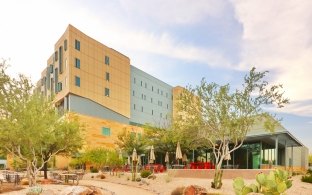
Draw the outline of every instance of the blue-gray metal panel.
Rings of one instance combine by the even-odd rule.
[[[68,101],[70,101],[70,111],[71,111],[85,115],[92,116],[100,118],[105,119],[116,121],[125,124],[129,124],[129,118],[126,117],[103,106],[89,99],[71,94],[70,93],[70,97]]]
[[[158,126],[170,125],[170,122],[172,118],[173,103],[172,98],[172,91],[173,87],[158,79],[131,65],[130,68],[131,81],[130,88],[131,86],[130,111],[130,121],[133,123],[145,124],[147,123]],[[158,104],[159,101],[162,102],[162,106]],[[134,103],[137,106],[134,110]],[[154,100],[151,102],[151,98]],[[143,112],[141,111],[143,106]],[[157,92],[159,88],[159,93]],[[168,108],[166,107],[168,103]],[[162,117],[160,116],[162,113]]]

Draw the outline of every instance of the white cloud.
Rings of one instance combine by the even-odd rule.
[[[134,13],[137,15],[148,18],[148,21],[155,23],[157,25],[187,24],[192,24],[200,22],[204,20],[208,16],[212,17],[219,16],[224,12],[225,1],[213,0],[198,0],[194,1],[184,0],[147,0],[136,0],[135,2],[131,0],[120,0],[121,4],[125,10],[129,13]]]
[[[271,70],[270,77],[274,76],[272,80],[284,84],[285,95],[295,102],[284,109],[287,111],[312,116],[312,107],[304,104],[299,104],[296,102],[307,100],[312,98],[312,76],[312,29],[311,25],[312,11],[312,1],[306,0],[299,1],[293,0],[289,1],[279,0],[273,1],[233,1],[237,19],[243,25],[243,33],[241,57],[241,61],[238,68],[247,70],[251,64],[262,70]]]
[[[1,57],[7,58],[11,58],[10,62],[13,66],[10,71],[14,72],[23,73],[32,77],[34,81],[39,79],[41,70],[46,66],[46,61],[53,52],[55,43],[64,31],[69,22],[88,35],[113,48],[118,50],[131,58],[133,65],[142,62],[138,59],[132,58],[137,52],[141,53],[154,54],[181,60],[205,63],[216,66],[229,66],[229,62],[219,53],[212,49],[202,48],[180,42],[167,32],[154,33],[130,25],[119,17],[114,18],[110,14],[108,7],[105,12],[97,13],[80,5],[75,2],[52,1],[13,1],[1,2],[3,8],[0,14],[0,18],[9,18],[6,20],[1,20],[1,26],[7,31],[1,31],[0,42],[1,42],[0,49]],[[222,4],[215,1],[206,2],[202,1],[194,2],[190,6],[188,1],[181,1],[181,3],[173,2],[169,3],[157,2],[159,13],[151,12],[151,17],[155,17],[159,16],[168,18],[156,18],[160,23],[166,21],[170,18],[175,22],[179,23],[183,22],[187,23],[202,20],[202,14],[216,14],[221,10]],[[148,12],[152,9],[156,2],[139,1],[141,2],[132,6],[133,2],[123,1],[123,5],[129,6],[129,10],[136,8],[144,14],[144,6]],[[219,5],[220,9],[214,9],[213,5]],[[164,64],[161,68],[165,68],[169,64]]]

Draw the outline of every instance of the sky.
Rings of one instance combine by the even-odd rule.
[[[283,117],[282,125],[312,151],[312,11],[312,0],[247,0],[195,0],[96,0],[56,0],[52,1],[42,0],[0,0],[0,58],[6,59],[11,66],[9,70],[12,75],[20,73],[27,75],[35,82],[40,78],[41,71],[46,67],[48,57],[54,52],[54,44],[65,31],[69,23],[91,37],[129,57],[133,65],[173,86],[197,85],[203,77],[209,82],[224,84],[230,83],[233,88],[241,87],[244,75],[254,66],[260,71],[269,71],[266,80],[273,84],[282,83],[285,91],[284,95],[290,99],[290,103],[284,109],[274,110],[278,117]]]

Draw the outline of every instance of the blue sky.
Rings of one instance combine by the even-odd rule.
[[[186,0],[92,0],[86,1],[78,0],[56,1],[38,0],[19,1],[13,0],[2,0],[0,4],[0,57],[6,59],[10,58],[11,74],[22,73],[31,77],[34,82],[39,79],[41,70],[46,66],[46,61],[53,51],[55,43],[65,30],[69,23],[73,25],[85,33],[106,45],[115,49],[130,57],[132,64],[173,86],[179,85],[184,86],[188,84],[197,85],[204,76],[208,81],[224,84],[229,83],[234,87],[239,87],[244,76],[253,65],[260,71],[270,70],[267,80],[273,83],[283,83],[286,95],[292,102],[282,110],[277,110],[278,117],[283,117],[282,124],[312,151],[312,25],[312,0],[303,0],[299,2],[295,0],[266,0],[234,1],[228,0],[198,0],[194,1]]]

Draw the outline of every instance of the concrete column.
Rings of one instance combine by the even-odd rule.
[[[68,100],[66,95],[64,98],[64,104],[63,108],[64,106],[64,111],[68,110],[67,106],[67,102]]]
[[[70,106],[71,108],[70,104],[71,100],[70,102],[70,95],[68,95],[68,101],[67,99],[68,103],[68,111],[71,111],[71,109]]]
[[[293,171],[293,145],[291,148],[291,168]]]
[[[284,158],[286,159],[284,159],[285,163],[285,171],[287,167],[287,158],[288,160],[287,155],[287,140],[285,140],[285,149],[284,154],[285,152],[284,156],[285,154]]]
[[[276,136],[275,139],[275,165],[278,165],[278,136]]]

